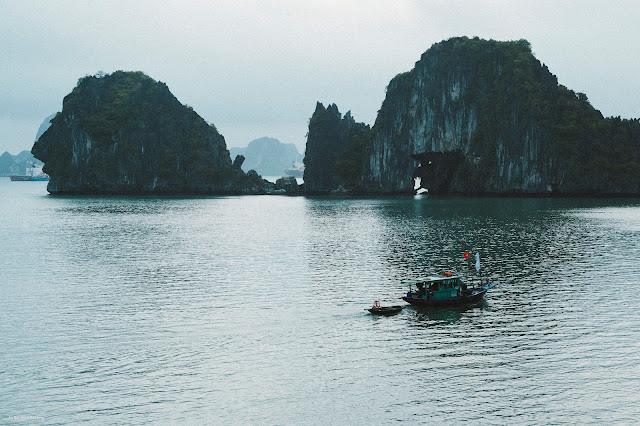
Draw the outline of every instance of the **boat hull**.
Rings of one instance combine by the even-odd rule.
[[[489,289],[490,289],[498,283],[493,283],[473,291],[468,295],[457,297],[442,299],[429,298],[425,299],[405,296],[401,299],[415,306],[429,306],[433,307],[446,306],[452,306],[476,303],[480,302]]]
[[[50,177],[40,177],[24,176],[20,176],[12,175],[14,176],[10,176],[10,180],[13,181],[48,181]]]

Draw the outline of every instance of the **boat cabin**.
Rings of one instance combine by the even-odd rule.
[[[462,292],[466,290],[466,286],[462,281],[460,277],[452,275],[434,276],[421,279],[404,281],[404,283],[409,284],[410,288],[406,297],[422,299],[448,299],[462,296]],[[415,284],[416,290],[412,290]]]

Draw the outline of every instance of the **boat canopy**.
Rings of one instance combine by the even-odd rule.
[[[418,279],[414,279],[404,280],[400,283],[407,284],[416,284],[420,283],[433,282],[444,281],[453,279],[457,279],[461,278],[457,275],[449,275],[441,276],[443,275],[439,275],[437,276],[431,276],[423,278]]]

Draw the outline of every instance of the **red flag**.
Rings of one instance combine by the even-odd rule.
[[[470,257],[470,252],[468,251],[467,250],[464,254],[464,258],[467,259],[471,258]]]

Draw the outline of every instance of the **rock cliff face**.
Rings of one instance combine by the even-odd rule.
[[[423,54],[413,70],[396,76],[389,84],[386,96],[365,146],[359,151],[362,172],[350,186],[351,190],[387,193],[412,191],[415,177],[420,177],[422,185],[433,192],[492,193],[640,194],[640,121],[634,120],[606,119],[589,104],[586,95],[574,92],[558,84],[556,77],[534,57],[527,41],[502,42],[463,38],[455,38],[436,44]],[[315,135],[310,124],[308,145]]]
[[[556,101],[557,81],[533,56],[527,42],[510,42],[504,43],[482,40],[452,39],[435,45],[425,53],[412,71],[397,76],[390,83],[376,123],[376,134],[362,183],[367,189],[382,191],[407,191],[413,188],[413,177],[421,177],[423,186],[433,186],[433,179],[443,175],[430,176],[429,169],[439,167],[441,158],[435,157],[432,153],[462,152],[461,161],[451,163],[447,168],[448,182],[438,182],[437,186],[442,192],[459,191],[504,192],[543,192],[550,183],[559,182],[562,178],[554,168],[551,157],[539,155],[552,142],[548,127],[539,122],[545,112],[528,100],[535,97],[541,102],[547,102],[546,109],[552,109]],[[457,172],[460,165],[465,173]]]
[[[44,170],[50,177],[48,191],[53,194],[100,193],[225,193],[260,192],[261,179],[248,177],[239,167],[233,167],[223,136],[189,107],[181,104],[171,93],[165,84],[154,80],[142,73],[118,71],[109,75],[89,76],[81,79],[75,89],[64,98],[62,111],[51,120],[51,125],[36,142],[32,150],[33,154],[45,163]]]
[[[343,118],[335,104],[331,104],[326,109],[322,103],[318,102],[315,111],[310,120],[304,162],[305,166],[304,177],[305,190],[307,193],[324,192],[330,191],[348,183],[355,184],[355,180],[361,176],[362,168],[361,154],[356,152],[359,148],[359,144],[362,138],[367,138],[370,133],[370,127],[362,123],[357,123],[348,111]]]

